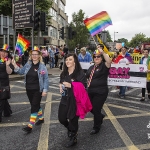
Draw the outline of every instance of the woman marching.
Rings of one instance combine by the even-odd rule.
[[[94,123],[93,130],[89,133],[92,135],[98,133],[100,129],[101,125],[103,121],[104,116],[101,112],[103,105],[106,100],[108,94],[108,90],[107,79],[109,73],[109,69],[111,65],[111,60],[108,55],[104,53],[103,48],[104,48],[103,45],[97,46],[98,50],[95,50],[93,57],[94,63],[94,65],[93,65],[88,69],[86,73],[86,77],[88,78],[87,87],[88,85],[88,92],[93,108],[91,112],[93,113],[94,117]]]
[[[31,108],[30,122],[29,123],[26,127],[23,128],[23,131],[30,133],[31,132],[34,125],[39,125],[42,123],[44,123],[44,117],[43,119],[42,109],[40,106],[40,104],[42,96],[46,96],[47,95],[48,87],[48,82],[49,82],[48,78],[48,74],[47,69],[42,61],[42,58],[41,53],[38,47],[34,46],[34,47],[30,52],[29,60],[28,61],[23,68],[19,68],[16,64],[15,60],[13,58],[12,63],[13,64],[15,69],[13,70],[17,73],[23,75],[24,73],[25,77],[25,82],[26,92],[30,102]],[[38,120],[36,123],[36,119],[38,118]]]
[[[59,120],[61,124],[63,124],[68,130],[68,137],[70,138],[68,142],[67,142],[65,146],[68,147],[70,147],[76,144],[77,143],[77,139],[78,123],[79,116],[76,115],[76,104],[72,90],[72,82],[74,81],[79,83],[84,86],[84,90],[85,88],[86,80],[85,75],[81,67],[77,57],[75,54],[67,54],[66,57],[63,71],[60,76],[60,93],[62,93],[61,101],[59,106],[58,117]]]
[[[5,45],[4,43],[3,48],[0,49],[0,88],[6,88],[10,89],[9,80],[9,76],[8,75],[12,73],[13,69],[13,67],[11,63],[11,58],[9,52],[9,47],[6,43]],[[0,93],[0,122],[2,122],[2,114],[4,111],[4,116],[7,117],[9,117],[12,113],[12,111],[7,99],[11,98],[10,97],[10,90],[9,90],[7,94],[8,95],[4,95],[4,94],[1,90]]]

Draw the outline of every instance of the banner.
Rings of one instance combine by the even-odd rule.
[[[108,85],[120,86],[137,87],[145,88],[146,86],[146,81],[147,77],[146,79],[147,73],[146,74],[147,66],[142,64],[131,64],[127,65],[119,64],[112,64],[110,70],[109,69],[108,81]]]

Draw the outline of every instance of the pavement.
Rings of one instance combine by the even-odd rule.
[[[50,68],[48,64],[46,67],[47,67],[49,77],[51,75],[60,75],[62,71],[58,68]],[[12,81],[24,79],[24,75],[20,75],[15,73],[10,75],[9,76],[10,81]]]

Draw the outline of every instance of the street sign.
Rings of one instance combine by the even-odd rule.
[[[13,7],[12,5],[13,10],[12,8],[13,20],[13,28],[17,29],[22,28],[31,28],[33,27],[33,23],[31,23],[31,18],[33,17],[34,13],[34,0],[12,0],[12,3]]]

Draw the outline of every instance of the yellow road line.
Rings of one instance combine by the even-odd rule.
[[[48,92],[46,102],[47,102],[45,106],[44,116],[44,120],[45,122],[46,123],[42,124],[40,135],[40,136],[38,144],[38,146],[37,150],[48,150],[48,144],[49,134],[50,122],[51,106],[52,94]]]
[[[124,110],[128,110],[136,112],[145,113],[147,112],[145,111],[144,111],[132,108],[128,107],[120,106],[108,103],[107,102],[107,106],[109,106],[122,109]]]
[[[138,150],[138,149],[133,143],[122,127],[117,120],[110,110],[106,104],[104,104],[103,108],[107,115],[110,120],[115,128],[119,135],[123,141],[125,145],[126,145],[129,150]],[[111,119],[112,118],[114,119]]]

